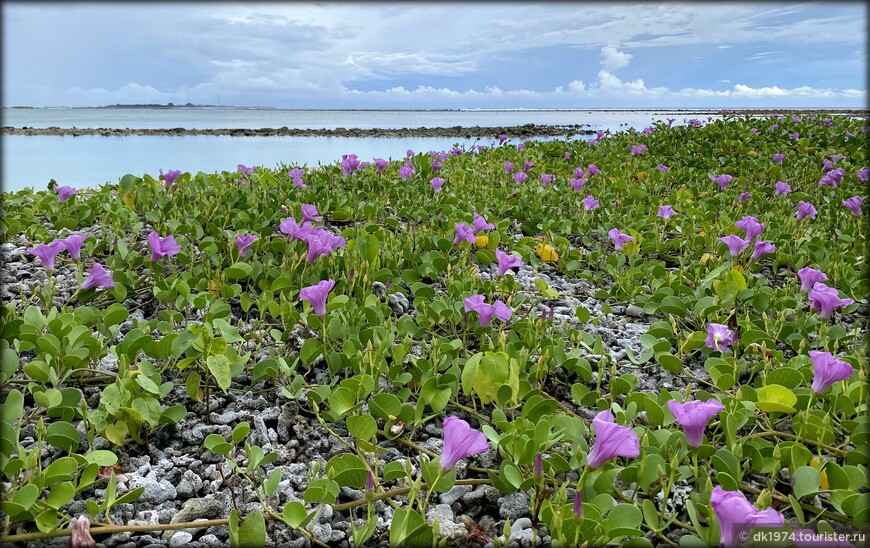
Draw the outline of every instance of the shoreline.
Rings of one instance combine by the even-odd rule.
[[[529,137],[596,134],[596,130],[584,129],[580,124],[556,125],[525,124],[520,126],[466,126],[399,128],[290,128],[286,126],[279,128],[205,128],[201,129],[189,128],[65,128],[54,126],[43,128],[3,126],[0,130],[0,134],[7,135],[42,136],[97,136],[112,137],[135,136],[219,136],[242,137],[283,136],[298,137],[355,137],[364,138],[381,137],[385,138],[408,137],[455,137],[469,139],[477,137],[497,137],[501,134],[507,134],[513,137]]]

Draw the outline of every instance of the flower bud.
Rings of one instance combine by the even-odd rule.
[[[572,512],[575,520],[579,522],[583,519],[583,514],[582,501],[579,487],[575,492]]]
[[[535,460],[533,470],[534,477],[539,481],[543,478],[543,471],[542,454],[538,453]]]

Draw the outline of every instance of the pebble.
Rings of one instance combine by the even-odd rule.
[[[193,537],[191,533],[184,531],[178,531],[171,537],[169,542],[169,546],[176,548],[184,545],[192,541]]]

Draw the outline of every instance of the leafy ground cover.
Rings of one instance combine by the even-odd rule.
[[[217,174],[160,171],[92,189],[53,188],[4,195],[2,382],[5,402],[1,421],[4,541],[92,546],[92,536],[108,546],[181,545],[523,545],[732,545],[753,525],[826,533],[850,532],[870,519],[868,489],[866,208],[861,208],[868,178],[865,119],[817,114],[754,117],[727,114],[720,120],[599,135],[593,140],[514,141],[508,137],[467,150],[408,152],[404,160],[364,162],[350,154],[327,166],[245,167]]]

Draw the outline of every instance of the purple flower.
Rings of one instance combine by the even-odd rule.
[[[181,249],[172,235],[161,238],[156,231],[151,231],[147,237],[147,241],[151,249],[151,261],[155,262],[164,256],[175,256]]]
[[[495,224],[487,222],[485,218],[480,215],[476,212],[474,212],[473,223],[473,230],[475,235],[479,233],[484,230],[490,230],[495,229]]]
[[[494,315],[503,322],[508,321],[512,315],[512,309],[499,300],[493,305],[484,302],[485,296],[477,294],[464,299],[464,311],[468,313],[473,311],[478,313],[479,322],[482,327],[488,327],[492,317]]]
[[[498,262],[497,275],[502,276],[510,269],[515,267],[519,267],[525,264],[521,259],[511,254],[506,253],[496,248],[496,255]]]
[[[790,139],[796,141],[798,141],[800,138],[800,134],[797,132],[795,132],[790,135]]]
[[[726,325],[715,323],[708,323],[707,330],[707,337],[704,344],[709,348],[723,353],[727,351],[729,346],[735,342],[735,333]]]
[[[301,226],[297,224],[295,218],[290,217],[281,221],[280,226],[280,231],[292,239],[303,240],[311,233],[312,225],[310,221],[302,223]]]
[[[522,151],[525,150],[525,146],[526,146],[525,142],[523,143],[519,143],[516,147],[518,151]]]
[[[835,309],[845,307],[855,303],[851,298],[841,299],[837,290],[828,286],[821,282],[816,282],[813,286],[808,295],[810,302],[811,300],[813,310],[819,310],[822,318],[829,318]]]
[[[301,207],[302,217],[302,221],[303,225],[306,221],[322,221],[323,217],[320,215],[318,215],[316,205],[312,204],[303,204]]]
[[[335,281],[331,279],[321,281],[315,285],[302,288],[299,295],[300,300],[307,301],[312,307],[316,315],[322,317],[326,315],[326,300],[328,295],[335,286]]]
[[[429,182],[430,186],[436,193],[440,191],[445,181],[442,177],[434,177]]]
[[[580,177],[578,178],[570,178],[570,182],[573,187],[575,192],[580,192],[581,188],[587,183],[587,179]]]
[[[501,144],[503,144],[508,138],[506,134],[500,134],[498,137],[500,145]]]
[[[589,164],[587,167],[588,171],[589,169],[590,176],[593,176],[599,173],[600,173],[600,169],[594,164]]]
[[[658,208],[657,216],[667,220],[676,215],[675,210],[669,205],[663,205]]]
[[[798,205],[798,209],[796,214],[797,220],[801,220],[806,217],[810,217],[811,219],[815,219],[817,215],[817,211],[811,203],[800,200]]]
[[[81,515],[70,522],[71,533],[67,543],[70,548],[96,548],[96,543],[89,532],[90,524],[90,520],[85,516]]]
[[[775,153],[772,158],[774,162],[778,165],[782,165],[783,160],[786,154],[782,153]]]
[[[172,186],[177,179],[182,176],[182,171],[178,170],[171,170],[164,174],[162,169],[159,170],[161,176],[163,176],[164,180],[165,188],[168,189]]]
[[[749,245],[750,241],[749,239],[743,239],[736,235],[729,235],[724,237],[720,237],[719,240],[727,245],[729,250],[730,257],[736,257]]]
[[[529,161],[524,161],[523,167],[523,171],[527,171],[533,167],[534,167],[535,164],[533,162]]]
[[[716,399],[711,399],[703,402],[696,400],[684,403],[680,403],[675,400],[668,401],[668,407],[676,422],[682,426],[686,435],[687,443],[690,447],[697,448],[702,444],[704,431],[709,420],[714,416],[724,409],[724,405]]]
[[[742,192],[744,193],[739,194],[738,198],[741,203],[746,201],[747,200],[751,197],[751,193],[747,192]]]
[[[340,236],[334,236],[322,227],[316,227],[303,236],[303,240],[309,245],[305,263],[310,264],[320,256],[330,255],[333,250],[346,247],[346,240]]]
[[[390,163],[381,158],[374,158],[374,164],[376,169],[376,173],[380,175],[384,168],[385,169],[389,164]]]
[[[615,249],[620,250],[625,243],[629,242],[634,240],[634,238],[626,234],[621,233],[617,228],[613,228],[608,231],[608,236],[612,241],[614,245]]]
[[[860,181],[865,182],[870,181],[870,167],[863,167],[857,171],[857,177]]]
[[[775,195],[778,196],[782,194],[786,194],[791,192],[791,188],[789,184],[781,181],[777,181],[775,185]]]
[[[828,280],[827,275],[820,271],[807,266],[807,267],[802,268],[798,271],[797,275],[801,282],[801,290],[805,292],[809,292],[817,282],[823,282]]]
[[[595,432],[595,443],[587,458],[587,466],[593,469],[597,468],[610,459],[619,456],[630,458],[637,458],[640,454],[640,441],[638,436],[632,429],[615,423],[613,414],[609,411],[600,411],[592,421]]]
[[[586,211],[590,211],[598,208],[600,204],[599,205],[599,201],[590,194],[589,194],[581,201]]]
[[[573,171],[576,177],[581,178],[585,177],[585,173],[583,167],[575,167]]]
[[[474,234],[474,229],[466,223],[459,223],[455,223],[456,236],[453,242],[455,246],[459,244],[464,240],[472,244],[475,244],[476,240]]]
[[[773,244],[765,240],[758,239],[755,242],[754,250],[751,256],[752,259],[759,259],[761,256],[774,253],[776,249]]]
[[[779,128],[779,124],[772,124],[768,129],[772,131]]]
[[[359,168],[360,162],[356,154],[349,154],[347,155],[343,155],[341,160],[340,165],[344,173],[349,176],[353,175],[355,171]]]
[[[443,166],[442,162],[437,160],[433,160],[431,166],[431,171],[434,172],[438,170],[439,168]]]
[[[306,188],[302,177],[305,176],[305,170],[299,167],[295,167],[288,172],[288,176],[293,180],[295,186],[299,188]]]
[[[703,123],[701,120],[693,118],[693,119],[688,120],[688,124],[693,127],[699,127],[703,125]]]
[[[833,169],[833,161],[830,159],[823,159],[823,165],[822,169],[823,173]]]
[[[445,471],[452,469],[458,461],[469,456],[483,452],[490,448],[488,440],[482,432],[472,429],[467,422],[452,415],[445,419],[443,424],[444,432],[444,445],[442,454],[439,460],[440,468]]]
[[[237,171],[241,173],[249,175],[253,173],[255,168],[253,166],[251,167],[246,167],[246,166],[242,164],[238,164],[237,167]]]
[[[504,164],[505,173],[510,174],[513,169],[515,164],[513,162],[507,161]]]
[[[258,235],[240,235],[242,234],[236,236],[235,243],[238,249],[238,251],[241,257],[247,257],[250,252],[250,249],[254,241],[258,239]]]
[[[825,118],[821,121],[828,127],[832,127],[834,124],[832,119],[828,118]]]
[[[667,118],[667,125],[668,127],[672,127],[672,125],[675,120],[675,118]]]
[[[578,488],[575,492],[572,510],[572,513],[576,521],[582,520],[583,516],[583,512],[581,494]]]
[[[44,269],[49,272],[53,271],[55,268],[55,261],[56,257],[65,247],[61,240],[55,239],[49,244],[39,244],[35,247],[27,248],[27,252],[37,257],[41,260]]]
[[[744,216],[741,220],[736,222],[735,227],[742,229],[745,233],[747,240],[751,240],[762,233],[764,230],[764,225],[758,221],[759,220],[752,216]]]
[[[415,171],[412,165],[405,164],[398,169],[398,173],[403,181],[407,181],[410,176],[415,173]]]
[[[375,489],[375,485],[373,473],[370,469],[367,473],[364,488],[367,494],[373,493]]]
[[[569,162],[571,159],[571,153],[566,151],[563,158],[563,162]]]
[[[543,455],[539,452],[536,456],[533,467],[533,476],[539,480],[543,478]]]
[[[639,155],[647,151],[647,146],[643,144],[639,144],[641,145],[636,145],[631,147],[631,154],[632,156]]]
[[[58,202],[62,203],[66,201],[68,198],[77,194],[77,190],[75,188],[68,186],[56,186],[54,190],[58,193]]]
[[[87,232],[83,235],[71,234],[62,239],[58,240],[62,245],[70,254],[71,257],[76,260],[80,259],[80,253],[83,243],[92,233]]]
[[[551,174],[543,173],[540,176],[541,181],[543,186],[546,187],[555,180],[555,175]]]
[[[670,170],[670,168],[669,167],[662,164],[658,164],[655,168],[661,172],[669,172]]]
[[[710,501],[720,527],[721,534],[720,539],[720,546],[725,547],[736,546],[742,542],[742,532],[748,532],[751,528],[769,526],[780,527],[785,523],[783,515],[772,508],[760,511],[748,501],[744,495],[738,491],[724,491],[718,484],[712,491]]]
[[[721,174],[715,177],[711,175],[709,176],[711,180],[719,185],[722,190],[725,190],[727,186],[733,179],[732,175],[726,174]]]
[[[813,377],[812,390],[817,394],[823,394],[833,383],[850,378],[855,369],[848,363],[838,359],[828,352],[824,351],[814,351],[809,351],[809,355],[813,365]]]
[[[95,262],[87,279],[83,282],[82,287],[84,289],[89,289],[97,287],[114,288],[114,282],[111,276],[100,263]]]
[[[846,200],[842,201],[842,205],[843,205],[852,211],[853,215],[857,216],[861,216],[861,209],[863,201],[863,197],[856,195]]]
[[[528,175],[524,172],[518,172],[512,175],[517,185],[521,184],[523,182],[528,179]]]
[[[842,183],[842,179],[845,174],[845,169],[841,167],[836,169],[832,170],[827,173],[821,178],[819,182],[819,186],[826,186],[837,187]]]
[[[411,149],[407,149],[406,152],[406,156],[407,158],[411,158],[415,154],[413,150]]]

